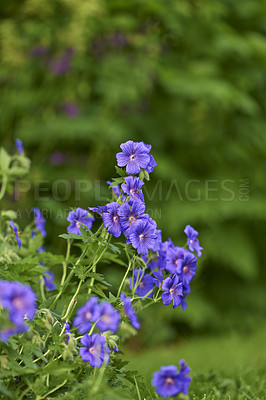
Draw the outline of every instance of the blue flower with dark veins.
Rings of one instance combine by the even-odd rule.
[[[121,229],[120,218],[118,214],[119,205],[116,201],[111,203],[107,204],[107,211],[102,214],[103,223],[104,227],[108,228],[108,233],[112,234],[113,236],[118,237],[121,235]]]
[[[141,169],[146,169],[150,161],[150,155],[148,154],[150,150],[147,147],[143,142],[134,142],[130,140],[121,144],[120,147],[122,151],[116,154],[117,162],[118,166],[122,167],[126,166],[126,170],[127,174],[138,174]]]
[[[173,303],[173,308],[174,308],[178,307],[181,303],[181,299],[183,296],[183,289],[181,281],[179,284],[179,277],[175,274],[171,277],[169,277],[164,280],[162,284],[161,288],[164,293],[162,293],[162,300],[164,305],[169,305],[172,301]]]
[[[184,255],[186,250],[184,248],[180,247],[174,247],[170,246],[167,250],[166,255],[166,269],[169,273],[173,274],[176,273],[180,274],[182,272],[182,268],[184,263]]]
[[[134,231],[135,224],[139,221],[144,218],[149,218],[148,214],[144,214],[145,208],[145,204],[142,202],[138,200],[139,201],[130,202],[126,202],[122,203],[118,210],[118,214],[120,218],[121,227],[127,237]]]
[[[80,339],[81,344],[85,347],[80,347],[79,353],[83,360],[83,361],[88,362],[93,367],[101,367],[104,361],[107,365],[109,362],[110,355],[110,350],[107,346],[106,342],[105,337],[97,333],[93,333],[90,337],[87,333]]]
[[[131,233],[129,237],[129,241],[139,254],[146,255],[148,254],[149,249],[152,249],[155,244],[157,237],[156,231],[156,227],[149,221],[151,220],[142,219],[144,220],[139,221],[134,225],[134,229],[132,233]]]
[[[70,211],[67,218],[67,221],[72,223],[67,228],[68,233],[73,233],[78,235],[82,235],[80,229],[80,228],[83,224],[89,228],[87,229],[91,229],[93,221],[95,220],[95,218],[89,215],[88,211],[79,207],[74,211]]]
[[[155,388],[156,393],[165,398],[169,396],[170,397],[174,396],[180,393],[187,394],[189,386],[191,381],[191,377],[187,376],[187,374],[190,370],[184,362],[184,359],[179,362],[181,367],[179,373],[176,366],[174,365],[165,366],[161,367],[160,371],[156,371],[153,375],[152,384]]]
[[[144,202],[144,197],[141,189],[144,184],[144,183],[139,177],[135,177],[129,176],[124,178],[126,182],[121,184],[121,188],[122,188],[124,193],[125,193],[129,196],[132,201],[140,200],[140,201]]]
[[[195,272],[197,268],[197,260],[194,255],[190,252],[185,250],[183,263],[182,270],[182,281],[185,285],[189,285],[191,280],[192,280],[195,275]]]

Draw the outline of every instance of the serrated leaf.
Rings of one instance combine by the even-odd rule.
[[[114,178],[113,177],[112,182],[110,186],[111,187],[116,186],[124,182],[124,178],[120,177],[121,178]]]
[[[115,166],[115,167],[117,174],[121,176],[122,177],[126,177],[127,175],[126,170],[117,166]]]
[[[103,291],[98,285],[93,285],[95,286],[91,287],[92,291],[100,296],[105,299],[108,300],[108,298]]]
[[[121,252],[119,248],[111,243],[109,243],[109,247],[116,253],[119,253],[120,255]]]
[[[71,239],[82,240],[82,236],[80,235],[79,235],[72,233],[63,233],[65,234],[61,234],[58,236],[64,239]]]

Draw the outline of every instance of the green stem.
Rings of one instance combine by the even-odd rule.
[[[63,381],[64,382],[60,384],[56,387],[47,393],[43,396],[39,396],[35,399],[38,400],[44,399],[48,396],[52,393],[53,393],[62,387],[67,383],[67,379]]]
[[[118,298],[120,294],[125,281],[130,270],[132,262],[131,263],[131,259],[128,266],[128,267],[124,276],[120,285],[120,286],[118,290],[117,297]]]
[[[60,287],[62,288],[64,284],[66,276],[67,270],[67,262],[69,257],[71,244],[71,242],[68,238],[67,243],[67,248],[66,255],[65,259],[63,263],[63,271]]]
[[[83,280],[80,280],[79,284],[70,302],[66,312],[62,319],[68,321],[72,312],[76,302],[76,298],[80,290]],[[95,261],[92,262],[94,263],[90,266],[89,271],[92,270],[94,273],[96,270],[96,266],[99,261],[107,249],[111,238],[111,235],[109,235],[109,237],[107,241],[107,243],[104,248]],[[90,287],[88,292],[90,295],[94,281],[94,277],[91,278]],[[63,330],[61,331],[64,331],[64,327]]]
[[[2,184],[0,192],[0,201],[3,198],[6,191],[7,185],[8,180],[6,175],[3,175]]]
[[[58,294],[52,303],[49,308],[50,309],[54,306],[64,291],[68,285],[75,271],[75,269],[82,259],[84,258],[87,251],[89,245],[87,243],[87,245],[84,249],[82,253],[76,262],[74,266],[68,276],[63,286]]]
[[[18,400],[23,400],[24,397],[26,393],[30,391],[31,390],[29,387],[25,389],[20,396]]]
[[[44,278],[42,277],[40,277],[40,290],[43,301],[47,300],[46,299],[44,289]]]
[[[65,319],[67,323],[68,321],[68,320],[74,307],[76,303],[76,298],[78,294],[82,284],[83,280],[80,280],[80,281],[76,290],[76,291],[72,297],[71,301],[70,301],[69,305],[65,314],[62,318],[64,321]],[[60,335],[61,337],[61,334]]]
[[[97,393],[98,390],[100,386],[103,379],[104,373],[106,368],[106,364],[103,364],[99,371],[95,384],[93,386],[92,391],[91,393],[93,394]]]
[[[100,260],[104,254],[108,247],[111,239],[111,235],[107,234],[108,236],[107,243],[102,251],[96,259],[95,261],[95,255],[94,260],[92,264],[89,269],[90,271],[91,269],[94,274],[96,271],[96,266],[97,264]],[[90,294],[92,290],[92,287],[94,283],[94,277],[91,277],[90,286],[88,290],[88,294]],[[99,248],[103,245],[103,241],[102,241],[99,247]]]

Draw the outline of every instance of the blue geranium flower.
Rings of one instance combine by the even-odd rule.
[[[124,193],[125,193],[129,196],[132,201],[140,200],[140,201],[144,202],[144,197],[141,189],[144,184],[144,183],[139,177],[135,177],[129,176],[124,178],[126,183],[122,183],[121,187],[122,187]]]
[[[182,281],[185,285],[189,285],[191,280],[192,280],[195,275],[195,272],[197,268],[197,260],[194,255],[188,251],[185,251],[184,256],[184,258],[182,268],[182,272],[181,277],[182,275]]]
[[[176,274],[172,276],[174,277],[169,277],[164,280],[161,287],[164,292],[163,294],[162,292],[162,300],[164,305],[169,305],[172,301],[173,303],[173,308],[174,308],[178,307],[181,303],[181,299],[183,296],[183,289],[181,281],[179,284],[179,279],[177,275]]]
[[[18,229],[12,220],[11,222],[10,220],[10,225],[12,228],[15,234],[15,238],[17,242],[19,249],[20,250],[22,243],[21,239],[19,237]]]
[[[90,336],[86,334],[82,337],[80,341],[83,346],[86,346],[80,348],[79,352],[84,362],[89,362],[92,367],[101,367],[104,361],[108,365],[110,356],[109,357],[110,350],[107,346],[106,342],[105,337],[97,333],[95,333]]]
[[[139,329],[140,327],[141,326],[137,316],[135,313],[135,311],[131,303],[132,301],[133,300],[129,297],[125,297],[127,296],[123,293],[121,293],[120,298],[123,305],[124,312],[125,314],[129,319],[131,324],[135,329]]]
[[[149,249],[153,248],[155,244],[156,238],[157,240],[156,228],[153,223],[151,223],[150,219],[144,219],[140,221],[139,221],[135,224],[133,232],[131,233],[129,237],[129,241],[139,254],[146,255],[148,254]]]
[[[127,237],[128,236],[134,231],[135,224],[139,221],[144,218],[149,218],[148,214],[144,214],[145,209],[145,205],[143,202],[139,201],[135,201],[133,202],[125,202],[120,206],[118,210],[118,214],[120,218],[121,227]]]
[[[34,317],[36,310],[36,302],[37,298],[36,295],[30,286],[22,284],[19,282],[0,281],[0,300],[1,306],[9,311],[9,318],[12,323],[17,326],[21,326],[24,325],[25,319],[32,320]]]
[[[184,259],[185,249],[181,247],[175,247],[169,246],[166,253],[166,270],[170,273],[172,274],[177,273],[181,273],[184,262]]]
[[[67,218],[67,221],[72,223],[66,228],[69,233],[73,233],[78,235],[82,235],[80,231],[80,228],[83,224],[89,228],[87,229],[91,229],[93,221],[96,219],[88,214],[88,211],[79,207],[74,211],[70,211]]]
[[[107,212],[102,213],[103,223],[104,227],[108,227],[108,232],[114,236],[118,238],[121,234],[121,229],[120,218],[118,214],[119,205],[116,201],[111,203],[107,204]]]
[[[137,174],[140,172],[141,168],[146,169],[146,168],[150,162],[150,157],[149,153],[151,146],[146,145],[142,142],[134,142],[130,140],[121,144],[120,147],[123,151],[116,154],[117,162],[118,166],[122,167],[126,166],[126,170],[127,174]]]
[[[161,367],[160,371],[156,371],[153,375],[152,381],[152,385],[155,387],[156,393],[165,398],[169,396],[174,396],[182,392],[187,395],[189,386],[191,381],[191,377],[187,376],[187,375],[190,370],[184,362],[184,359],[179,362],[181,367],[179,373],[176,366],[174,365],[165,366]]]
[[[34,215],[35,217],[35,222],[36,228],[40,233],[41,231],[42,236],[46,236],[47,232],[46,234],[45,225],[46,221],[44,217],[43,217],[41,212],[39,208],[33,208]]]
[[[120,314],[110,303],[106,302],[102,302],[100,305],[100,315],[96,323],[97,328],[102,332],[108,331],[109,330],[114,333],[116,332],[119,326],[120,320]]]
[[[98,298],[96,297],[91,297],[77,312],[77,316],[75,317],[73,321],[73,325],[74,327],[78,327],[78,331],[81,335],[82,334],[89,331],[91,328],[92,322],[95,322],[100,316],[100,307],[98,304]]]
[[[199,245],[199,240],[197,239],[198,233],[196,230],[189,225],[187,225],[184,231],[188,238],[187,241],[187,245],[189,246],[189,250],[192,251],[196,251],[197,256],[201,258],[202,252],[200,251],[204,249]]]

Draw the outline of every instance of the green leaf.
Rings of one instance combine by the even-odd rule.
[[[63,233],[65,234],[61,234],[58,236],[64,239],[70,239],[83,240],[82,236],[80,235],[79,235],[72,233]]]
[[[126,170],[117,166],[115,166],[115,167],[117,174],[121,176],[122,177],[126,177],[127,175]]]
[[[122,178],[114,178],[113,177],[112,182],[110,186],[112,187],[120,184],[124,182],[124,178],[120,177]]]
[[[115,253],[119,253],[120,254],[121,253],[120,249],[116,246],[110,243],[109,242],[109,246]]]
[[[95,286],[91,287],[93,292],[97,294],[103,298],[107,300],[108,300],[108,298],[103,291],[99,286],[100,285],[93,285]]]

